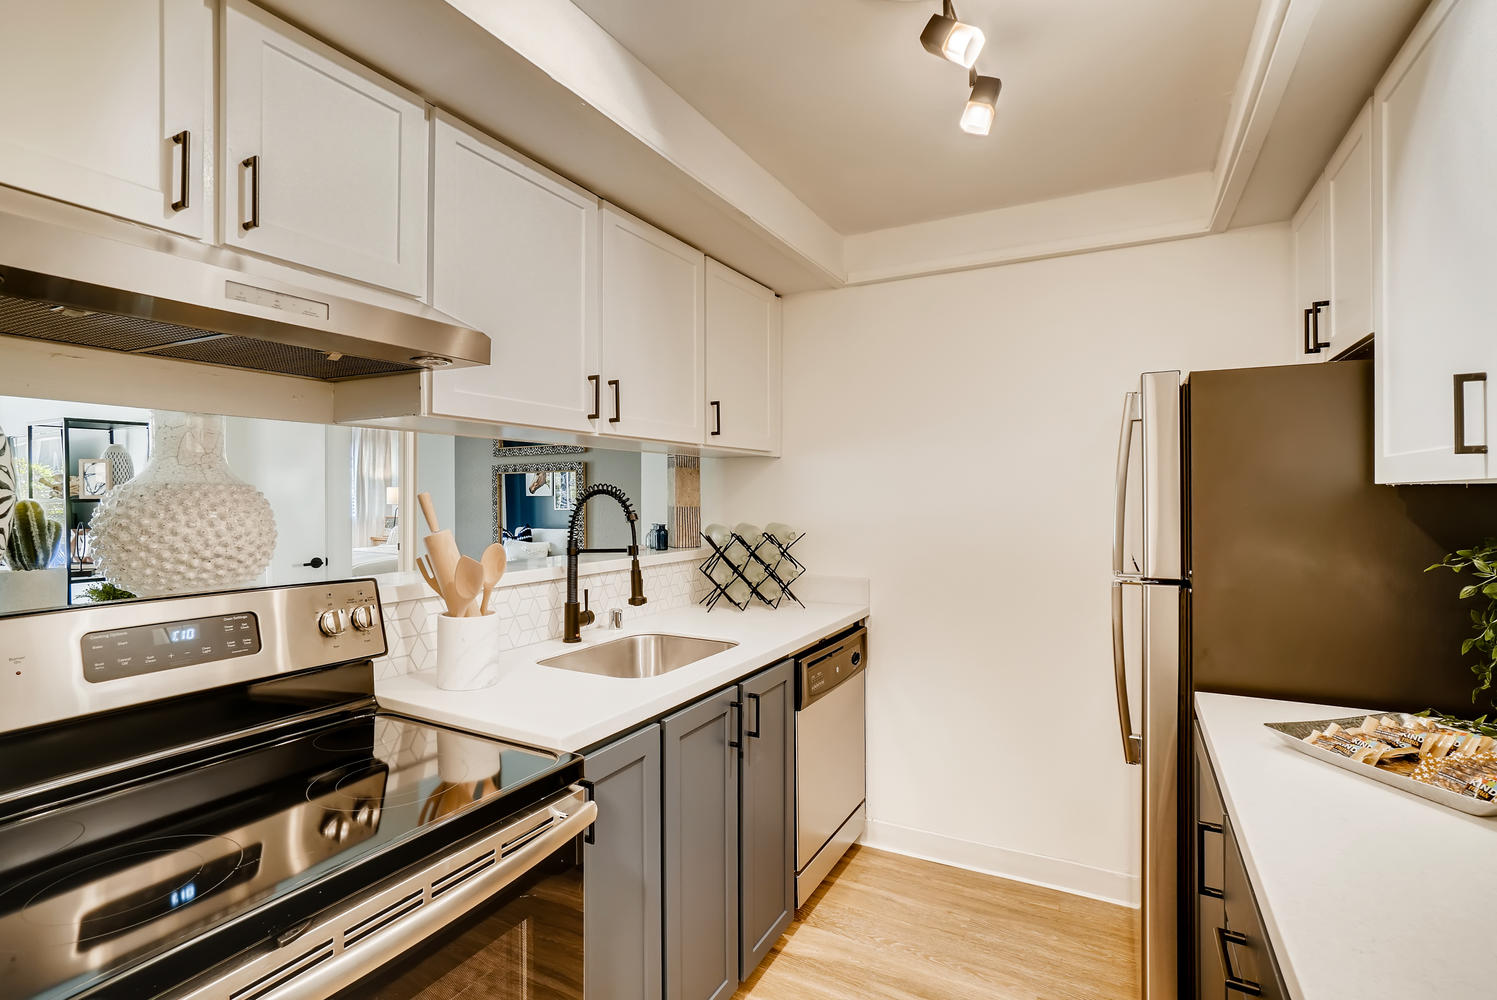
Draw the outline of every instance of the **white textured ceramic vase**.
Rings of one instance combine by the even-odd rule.
[[[225,425],[221,416],[153,410],[151,421],[151,455],[145,467],[130,481],[107,492],[92,519],[93,551],[102,573],[109,582],[142,597],[209,591],[254,584],[269,564],[275,548],[276,532],[273,511],[264,495],[232,474],[224,455]]]

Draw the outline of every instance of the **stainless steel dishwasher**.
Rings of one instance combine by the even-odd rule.
[[[796,726],[797,907],[804,904],[851,845],[863,835],[865,824],[865,796],[866,628],[859,626],[797,656]]]

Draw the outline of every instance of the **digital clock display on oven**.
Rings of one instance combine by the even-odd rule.
[[[85,679],[96,683],[130,676],[254,655],[261,647],[258,623],[255,614],[247,612],[137,626],[89,633],[83,637],[81,648]]]

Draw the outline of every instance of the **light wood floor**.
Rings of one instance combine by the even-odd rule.
[[[867,848],[854,848],[808,903],[762,965],[735,995],[735,1000],[1105,1000],[1136,1000],[1138,993],[1136,964],[1137,910]]]

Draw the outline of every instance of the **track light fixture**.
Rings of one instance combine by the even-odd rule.
[[[966,132],[977,135],[988,135],[996,112],[996,103],[1002,87],[1001,79],[995,77],[979,75],[974,68],[970,73],[971,95],[960,118],[960,127]]]
[[[958,20],[951,0],[943,0],[943,13],[932,16],[921,35],[921,44],[930,52],[968,69],[974,65],[985,41],[984,33],[977,27]]]

